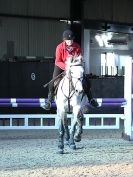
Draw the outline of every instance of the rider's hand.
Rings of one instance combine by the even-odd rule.
[[[65,64],[65,70],[68,71],[69,71],[71,66],[71,62],[70,61],[66,61]]]

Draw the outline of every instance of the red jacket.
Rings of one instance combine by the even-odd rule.
[[[81,54],[81,49],[79,45],[80,44],[75,43],[77,42],[73,42],[73,44],[69,47],[66,46],[65,42],[60,43],[56,48],[55,59],[55,65],[62,69],[63,70],[65,70],[65,62],[67,57],[71,55],[73,56],[77,55],[77,56]]]

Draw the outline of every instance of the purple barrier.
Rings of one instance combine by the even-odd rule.
[[[44,102],[48,99],[42,98],[0,98],[0,103],[46,103]],[[97,101],[100,103],[120,103],[125,102],[127,101],[123,98],[97,98]]]
[[[0,107],[41,107],[46,104],[44,103],[0,103]]]
[[[101,106],[123,106],[127,104],[125,103],[113,103],[109,102],[111,103],[102,103]]]
[[[41,107],[45,105],[45,103],[0,103],[0,107]],[[126,104],[124,103],[102,103],[98,105],[100,106],[98,107],[107,106],[115,106],[120,107]],[[54,103],[52,103],[52,107],[56,107],[56,104]],[[90,106],[90,104],[86,104],[89,106]]]
[[[106,103],[115,103],[115,102],[119,103],[126,102],[126,99],[122,98],[97,98],[98,103],[99,102]]]
[[[122,107],[126,105],[126,102],[118,103],[120,102],[116,103],[110,103],[112,102],[108,103],[99,103],[99,107],[107,106],[110,107],[108,106],[113,106]],[[52,107],[56,107],[56,104],[54,103],[53,102]],[[88,102],[86,105],[87,106],[92,107]]]
[[[44,98],[0,98],[0,103],[42,103],[43,102],[44,104],[46,99]]]

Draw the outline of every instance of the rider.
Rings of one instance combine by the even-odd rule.
[[[53,75],[53,79],[63,72],[64,71],[66,66],[65,64],[67,57],[72,56],[79,56],[81,53],[81,49],[78,43],[74,42],[74,36],[72,31],[68,29],[63,32],[63,42],[62,42],[56,47],[55,58],[55,63]],[[97,107],[98,105],[98,104],[93,98],[91,92],[91,90],[90,85],[89,87],[85,78],[82,80],[84,80],[83,85],[84,91],[88,98],[89,102],[93,107]],[[43,108],[46,110],[50,110],[51,106],[51,103],[54,97],[54,84],[52,81],[49,85],[48,101],[47,102],[44,106]]]

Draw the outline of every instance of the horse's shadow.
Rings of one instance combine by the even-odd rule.
[[[84,147],[82,146],[80,147],[76,147],[76,150],[84,149]]]
[[[77,150],[81,150],[84,149],[84,146],[75,147],[77,148],[73,150],[74,149],[72,149],[68,146],[64,152],[61,154],[67,154],[65,155],[69,154],[73,154],[76,153],[77,154],[78,153],[79,154],[83,152]],[[58,154],[60,154],[59,152]]]
[[[69,148],[69,152],[70,151],[73,153],[81,153],[81,151],[78,151],[84,149],[84,147],[82,146],[77,147],[76,145],[76,149]]]

